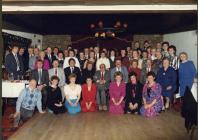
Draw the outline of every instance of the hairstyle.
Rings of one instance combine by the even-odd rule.
[[[19,49],[19,45],[16,43],[12,43],[11,47],[13,50],[14,47],[18,47]]]
[[[137,59],[133,59],[131,62],[131,66],[134,62],[136,62],[138,66],[138,60]]]
[[[70,64],[71,61],[74,61],[76,63],[75,59],[71,58],[70,58],[68,62]]]
[[[50,80],[53,81],[53,80],[57,80],[59,83],[60,80],[58,76],[54,75],[55,76],[52,76]]]
[[[122,72],[118,71],[114,73],[114,78],[116,78],[118,76],[124,77],[123,76]]]
[[[106,70],[106,66],[103,62],[102,65],[101,63],[99,67],[100,69],[103,64]]]
[[[170,45],[168,48],[168,50],[171,49],[173,49],[176,54],[176,47],[174,45]]]
[[[90,63],[93,67],[93,63],[90,61],[88,61],[86,65],[86,68],[88,68],[88,66]]]
[[[162,42],[162,47],[165,43],[166,44],[169,46],[169,42],[165,41],[166,42]]]
[[[39,58],[36,62],[36,63],[41,62],[43,65],[43,61],[40,59]]]
[[[166,60],[170,62],[170,60],[166,57],[165,57],[161,60],[164,61]]]
[[[92,76],[88,76],[87,75],[86,80],[89,79],[91,79],[93,82],[93,77]]]
[[[129,73],[129,79],[132,75],[133,76],[137,77],[137,74],[136,73],[132,71],[132,72]]]
[[[56,60],[59,64],[59,60],[58,59],[54,59],[53,62],[53,64]]]
[[[147,78],[149,76],[153,76],[155,79],[156,75],[153,71],[151,71],[147,73]]]
[[[188,54],[185,52],[181,52],[179,55],[180,58],[182,56],[180,55],[185,55],[187,58],[188,60]]]
[[[69,75],[68,77],[69,81],[71,78],[76,78],[77,76],[77,75],[73,73]]]

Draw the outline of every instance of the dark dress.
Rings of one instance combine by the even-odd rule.
[[[66,112],[65,111],[64,103],[63,106],[59,107],[55,106],[55,103],[60,104],[58,103],[62,102],[62,96],[60,88],[58,86],[56,89],[50,86],[47,88],[47,94],[48,92],[47,96],[48,94],[47,101],[47,107],[51,110],[52,110],[54,114],[58,114]]]
[[[130,82],[131,83],[127,83],[126,88],[125,104],[125,108],[124,109],[125,113],[128,112],[134,113],[137,112],[139,113],[142,103],[142,94],[143,86],[139,81],[137,84],[133,84]],[[138,104],[138,108],[134,110],[131,110],[129,107],[129,103],[132,103],[134,105],[136,103]]]
[[[172,98],[175,91],[176,91],[177,85],[176,86],[177,82],[177,76],[176,72],[173,68],[169,66],[167,70],[165,72],[164,68],[160,68],[157,75],[157,83],[159,83],[162,87],[162,95],[166,97],[169,97],[170,99]],[[173,87],[169,90],[165,89],[169,86]]]
[[[86,78],[88,77],[92,77],[93,79],[93,77],[95,73],[96,72],[92,69],[91,71],[87,69],[83,69],[82,72],[82,84],[86,83]]]

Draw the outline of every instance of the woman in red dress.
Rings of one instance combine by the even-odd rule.
[[[96,109],[96,86],[93,82],[92,77],[87,77],[86,80],[86,84],[83,84],[82,87],[82,98],[83,98],[81,102],[81,108],[83,112],[94,112]]]

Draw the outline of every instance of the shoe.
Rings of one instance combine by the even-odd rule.
[[[16,131],[18,127],[13,127],[9,130],[12,132],[15,132]]]
[[[106,111],[107,111],[107,106],[103,106],[103,110]]]
[[[99,111],[103,111],[101,110],[103,109],[101,105],[99,105]]]

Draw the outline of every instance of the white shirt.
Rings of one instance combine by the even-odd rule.
[[[69,67],[69,59],[72,58],[74,59],[76,63],[75,64],[76,67],[80,68],[80,64],[77,58],[75,57],[66,57],[63,64],[63,69],[67,67]]]
[[[69,85],[65,85],[64,88],[65,97],[66,96],[68,96],[70,100],[75,99],[79,98],[77,97],[80,96],[81,92],[81,90],[82,90],[80,85],[77,84],[75,88],[76,89],[72,89]]]
[[[105,64],[106,69],[109,69],[110,67],[110,62],[108,58],[99,58],[96,63],[96,70],[100,70],[100,66],[101,64]]]

